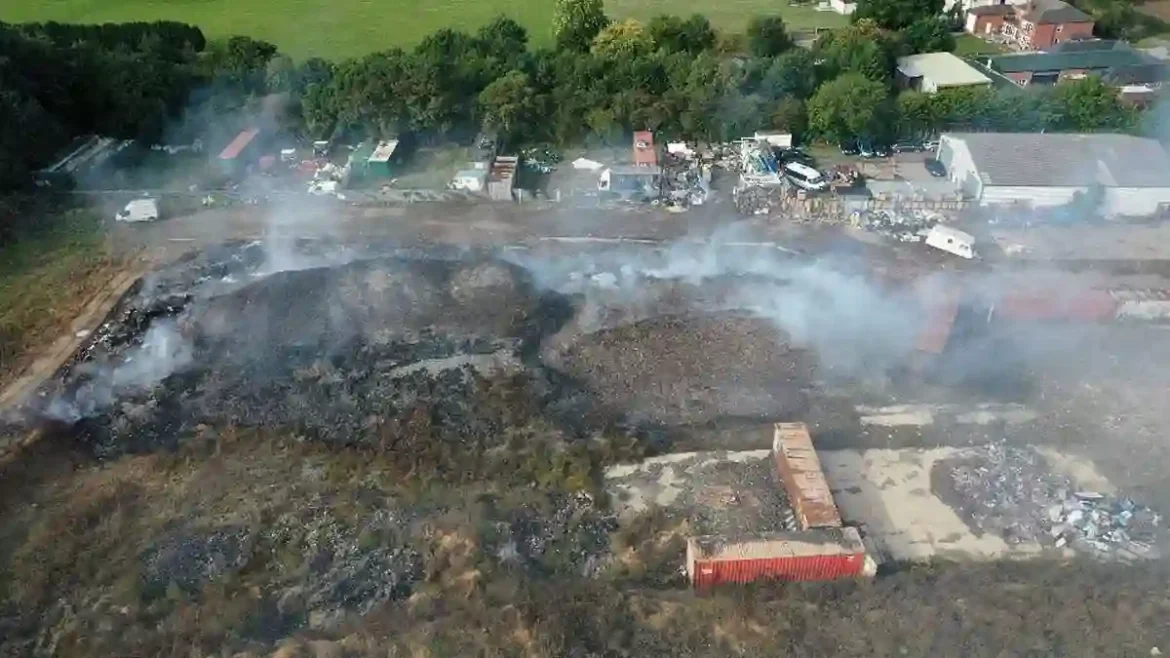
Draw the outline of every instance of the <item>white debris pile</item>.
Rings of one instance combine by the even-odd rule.
[[[1080,490],[1068,479],[1051,472],[1045,459],[1033,449],[994,443],[977,449],[960,460],[943,464],[951,487],[958,498],[959,511],[975,532],[992,532],[1012,544],[1035,542],[1047,547],[1084,549],[1104,553],[1126,552],[1146,555],[1154,541],[1160,522],[1158,513],[1127,498]]]
[[[912,209],[906,210],[896,209],[874,211],[866,213],[860,218],[862,226],[867,230],[899,241],[916,243],[922,241],[930,229],[941,221],[941,216],[935,213],[918,209]]]

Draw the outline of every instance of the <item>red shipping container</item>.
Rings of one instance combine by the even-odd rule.
[[[923,312],[923,324],[915,341],[915,350],[929,354],[941,354],[945,349],[959,309],[962,293],[958,286],[949,286],[943,289],[934,289],[919,285],[918,294]]]
[[[1085,289],[1078,291],[1041,290],[1015,291],[1004,293],[995,304],[994,315],[1012,320],[1031,321],[1109,321],[1115,317],[1119,303],[1108,291]]]
[[[714,536],[689,538],[687,548],[687,571],[693,587],[701,588],[723,583],[744,583],[765,579],[788,581],[823,581],[859,576],[866,573],[866,559],[864,546],[855,528],[844,527],[789,533],[769,533],[732,539]]]
[[[801,529],[840,527],[841,520],[805,423],[777,423],[774,430],[773,457],[779,478],[787,494]]]

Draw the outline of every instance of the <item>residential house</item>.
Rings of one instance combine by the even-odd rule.
[[[937,52],[914,55],[898,58],[896,70],[896,81],[901,88],[933,93],[941,89],[961,87],[991,85],[991,79],[960,58],[949,52]]]
[[[972,7],[966,11],[965,31],[976,36],[991,37],[1002,34],[1004,25],[1010,17],[1014,19],[1017,10],[1013,4],[996,4]]]
[[[1158,140],[1119,134],[1001,133],[955,133],[942,135],[937,157],[946,168],[951,179],[962,188],[966,196],[985,206],[1016,205],[1039,208],[1069,205],[1079,200],[1097,200],[1094,211],[1108,217],[1126,216],[1139,217],[1160,216],[1170,210],[1170,156]]]
[[[968,10],[965,28],[970,33],[983,36],[1000,35],[1021,50],[1046,50],[1055,44],[1073,40],[1091,38],[1094,25],[1093,18],[1063,0],[1031,0],[1025,3],[1016,5],[990,5],[975,7]]]
[[[1088,75],[1098,75],[1106,82],[1121,89],[1141,88],[1151,93],[1165,81],[1170,67],[1168,63],[1137,50],[1125,42],[1108,40],[1070,41],[1055,45],[1048,52],[1010,54],[990,57],[986,61],[986,66],[1021,86],[1055,84],[1062,81],[1082,78]]]

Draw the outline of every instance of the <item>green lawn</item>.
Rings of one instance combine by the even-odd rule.
[[[994,55],[1006,52],[1005,48],[996,44],[990,43],[971,34],[964,34],[956,38],[956,45],[955,54],[963,57],[967,57],[981,55]]]
[[[417,42],[423,36],[440,27],[474,29],[500,13],[506,13],[527,26],[535,43],[547,43],[551,38],[552,0],[100,0],[0,0],[0,22],[51,21],[87,23],[169,19],[199,24],[210,37],[239,34],[270,40],[296,58],[316,55],[334,59]],[[790,7],[782,0],[609,0],[607,7],[611,16],[645,18],[664,12],[685,15],[695,12],[705,13],[719,27],[739,30],[754,13],[780,12],[795,29],[844,24],[844,17],[803,7]]]

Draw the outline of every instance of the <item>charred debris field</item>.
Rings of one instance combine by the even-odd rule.
[[[847,362],[881,370],[906,354],[908,317],[897,296],[858,284],[851,274],[776,259],[725,259],[707,252],[577,255],[234,244],[196,254],[149,275],[123,299],[88,343],[20,412],[3,420],[6,434],[39,425],[47,437],[5,468],[0,484],[0,655],[413,656],[1145,655],[1166,638],[1170,601],[1161,564],[939,564],[896,572],[870,583],[758,587],[693,594],[679,572],[681,543],[669,520],[653,510],[621,523],[599,485],[605,466],[671,450],[693,428],[802,414],[826,378],[851,375]],[[838,325],[844,316],[869,338],[863,346]]]

